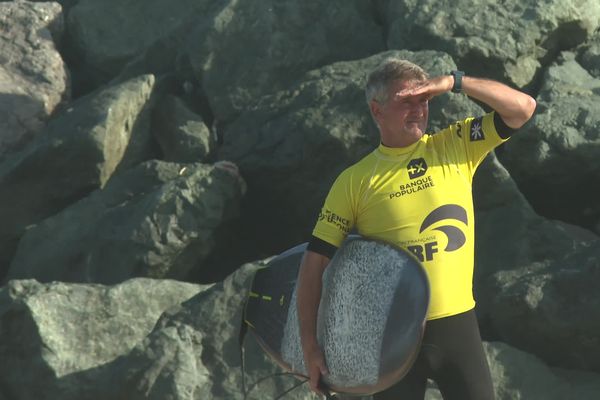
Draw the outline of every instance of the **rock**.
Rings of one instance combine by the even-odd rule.
[[[574,60],[574,54],[564,53],[562,58],[547,71],[544,84],[538,97],[538,110],[530,124],[523,130],[522,135],[515,135],[514,140],[509,141],[501,159],[527,198],[539,214],[591,229],[600,221],[600,195],[596,183],[600,181],[600,159],[597,155],[600,150],[600,79],[593,77]]]
[[[577,60],[590,74],[596,78],[600,78],[600,32],[598,32],[593,36],[591,37],[589,41],[584,44],[579,50]]]
[[[106,186],[54,216],[27,230],[20,243],[8,273],[8,279],[36,279],[43,282],[55,281],[86,282],[113,284],[137,277],[185,279],[192,268],[203,268],[202,263],[213,248],[215,232],[223,222],[237,215],[242,190],[235,176],[222,169],[200,164],[177,164],[151,160],[116,176]]]
[[[493,295],[490,310],[492,324],[500,339],[528,352],[535,354],[550,364],[567,368],[594,371],[600,371],[600,338],[597,334],[600,328],[600,299],[597,295],[596,281],[600,276],[600,246],[596,243],[567,254],[561,259],[539,262],[511,271],[499,271],[489,281],[488,290]]]
[[[92,0],[81,0],[71,8],[67,21],[70,38],[70,49],[77,64],[77,69],[82,71],[93,84],[86,83],[93,88],[117,75],[128,62],[149,48],[157,41],[182,27],[198,24],[200,19],[210,18],[215,8],[223,7],[226,0],[185,0],[170,4],[160,0],[141,0],[124,2],[117,0],[110,0],[99,2]]]
[[[99,380],[104,366],[112,364],[121,355],[126,354],[152,330],[161,313],[182,303],[208,287],[180,282],[145,279],[134,279],[113,287],[93,285],[55,283],[41,284],[32,280],[12,281],[0,290],[0,380],[3,393],[11,399],[71,399],[76,400],[105,398],[97,394],[108,389],[110,383],[103,388]]]
[[[118,386],[118,393],[114,393],[112,398],[131,400],[177,398],[182,400],[187,399],[242,400],[242,389],[238,337],[243,305],[254,271],[264,265],[264,261],[245,265],[221,283],[216,284],[210,289],[189,300],[180,311],[165,314],[157,324],[155,330],[128,355],[114,372],[115,378],[123,377]],[[281,371],[265,358],[250,334],[246,339],[246,364],[248,375],[248,387],[259,378]],[[296,378],[277,377],[265,381],[252,391],[249,399],[273,398],[298,382]],[[292,392],[285,398],[301,400],[314,398],[304,386]]]
[[[217,13],[209,18],[202,18],[189,35],[187,46],[182,50],[182,54],[190,60],[195,76],[202,76],[202,85],[207,95],[216,120],[229,122],[238,114],[250,108],[259,96],[286,89],[307,71],[340,60],[358,59],[384,50],[382,31],[373,18],[370,4],[361,0],[335,0],[323,2],[299,2],[292,0],[266,0],[259,2],[247,2],[231,1]]]
[[[0,3],[0,76],[0,161],[10,152],[19,150],[41,132],[50,116],[60,104],[70,99],[70,86],[68,70],[58,51],[56,42],[60,40],[64,30],[63,14],[60,5],[56,3],[36,3],[20,1]]]
[[[553,0],[543,3],[533,0],[510,0],[499,3],[493,0],[481,0],[476,2],[463,0],[450,4],[443,0],[429,0],[417,2],[410,0],[380,2],[379,14],[383,15],[388,32],[388,47],[408,50],[433,49],[446,52],[451,55],[459,67],[471,75],[488,77],[511,82],[517,86],[522,87],[530,83],[547,59],[553,57],[558,51],[573,47],[586,41],[600,25],[600,4],[596,0],[568,1]]]
[[[32,142],[22,151],[13,154],[0,165],[0,210],[0,218],[3,222],[0,232],[0,279],[4,274],[16,247],[17,242],[27,226],[38,222],[105,184],[117,169],[123,169],[151,157],[148,106],[154,83],[153,76],[144,76],[119,85],[111,87],[77,100],[59,116],[52,120],[39,139]]]
[[[410,59],[420,64],[433,75],[442,74],[456,66],[450,57],[440,52],[384,52],[362,60],[336,63],[308,73],[287,89],[258,99],[253,109],[244,113],[225,130],[218,158],[234,161],[238,165],[249,187],[241,229],[250,230],[247,238],[269,254],[275,254],[292,245],[304,242],[309,236],[330,186],[341,171],[374,149],[380,140],[365,100],[364,88],[367,74],[386,57],[393,56]],[[468,115],[479,115],[484,112],[465,96],[451,96],[447,94],[432,100],[430,112],[430,130],[434,131]],[[261,235],[254,234],[259,226]]]
[[[480,166],[474,180],[474,198],[476,225],[476,247],[475,251],[476,263],[474,284],[477,303],[477,311],[483,335],[496,338],[499,334],[496,330],[496,313],[491,305],[500,295],[499,289],[489,288],[489,279],[497,272],[515,273],[537,263],[551,263],[560,262],[565,256],[574,257],[590,247],[600,247],[600,237],[589,231],[554,220],[549,220],[536,214],[519,190],[508,172],[492,153]],[[551,329],[539,333],[550,340],[558,339],[561,334]],[[517,132],[509,141],[515,140],[527,132]],[[504,336],[504,340],[511,344],[515,343]]]
[[[497,400],[534,399],[560,400],[565,399],[596,399],[600,391],[600,375],[576,371],[566,371],[550,369],[536,357],[513,348],[501,342],[484,343],[484,348],[489,362]]]
[[[168,96],[160,102],[155,111],[153,121],[153,130],[156,138],[161,147],[164,160],[183,163],[188,162],[207,162],[210,155],[214,152],[216,145],[213,135],[200,116],[192,112],[183,101],[174,96]]]

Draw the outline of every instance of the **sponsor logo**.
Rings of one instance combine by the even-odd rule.
[[[322,221],[324,220],[336,226],[338,229],[347,234],[350,233],[351,227],[351,221],[348,219],[342,217],[327,209],[322,209],[319,215],[318,221]]]
[[[399,188],[400,190],[396,192],[389,193],[389,199],[401,197],[408,194],[412,194],[425,189],[435,186],[433,180],[431,176],[426,177],[417,179],[410,182],[406,184],[401,184]]]
[[[480,117],[475,119],[471,122],[470,133],[470,141],[477,141],[484,140],[485,138],[482,125],[483,125],[483,117]]]
[[[410,179],[414,179],[424,176],[428,168],[427,164],[423,158],[417,158],[419,159],[414,159],[409,162],[407,166],[408,173]]]
[[[463,231],[458,227],[450,223],[453,222],[461,222],[468,227],[468,219],[466,210],[462,207],[454,204],[448,204],[439,207],[429,213],[422,223],[419,232],[423,233],[437,223],[443,221],[449,221],[449,223],[444,225],[438,226],[432,229],[442,232],[447,238],[447,244],[443,251],[450,252],[460,249],[466,242],[466,237]],[[408,245],[407,249],[413,253],[421,262],[433,260],[435,254],[439,252],[438,241],[429,241],[422,244]]]

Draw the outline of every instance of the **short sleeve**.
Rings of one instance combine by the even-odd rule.
[[[350,232],[354,226],[356,220],[355,205],[353,200],[354,196],[353,192],[351,174],[350,170],[346,170],[340,174],[332,186],[320,212],[312,235],[338,248],[345,238]]]

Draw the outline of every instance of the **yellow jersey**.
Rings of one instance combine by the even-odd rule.
[[[512,132],[493,112],[478,118],[470,118],[457,122],[437,133],[423,135],[420,140],[406,147],[392,148],[381,145],[367,156],[341,173],[330,190],[313,231],[313,236],[335,247],[339,247],[348,233],[354,229],[363,237],[385,241],[409,251],[419,259],[427,274],[432,294],[427,319],[434,319],[453,315],[470,310],[475,306],[472,290],[474,262],[474,215],[472,197],[472,180],[477,167],[489,151],[507,139]]]

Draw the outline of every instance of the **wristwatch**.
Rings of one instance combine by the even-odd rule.
[[[454,77],[454,83],[452,88],[452,92],[455,93],[461,93],[462,91],[462,79],[465,74],[463,71],[458,70],[454,70],[449,73]]]

